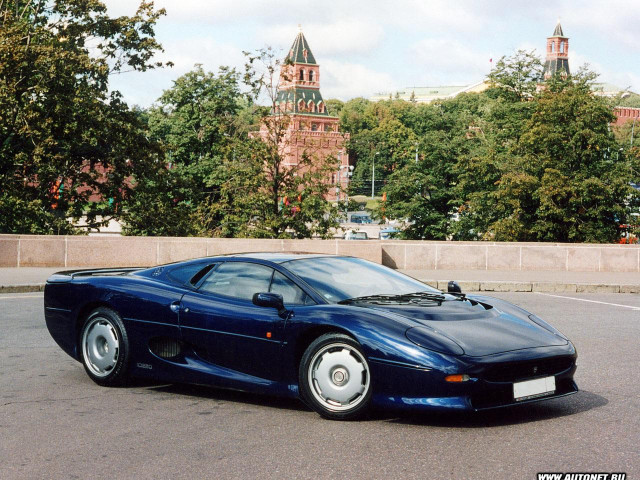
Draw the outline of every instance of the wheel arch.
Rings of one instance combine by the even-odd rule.
[[[295,361],[296,369],[299,365],[304,353],[312,342],[321,336],[328,333],[334,333],[343,334],[350,337],[356,342],[360,343],[356,337],[350,332],[340,327],[333,325],[317,325],[307,329],[297,337],[295,347]]]
[[[78,349],[80,344],[81,338],[80,340],[83,325],[89,314],[94,310],[101,307],[107,308],[117,313],[113,306],[106,302],[101,300],[96,300],[87,303],[80,308],[76,317],[75,324],[75,328],[76,348]],[[77,353],[79,356],[79,349]]]

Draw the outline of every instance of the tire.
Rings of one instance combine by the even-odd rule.
[[[82,362],[87,373],[94,382],[102,386],[121,386],[126,385],[129,350],[129,345],[127,333],[120,317],[115,311],[104,307],[100,307],[92,311],[85,320],[80,335],[80,349]]]
[[[339,420],[351,420],[362,416],[368,409],[372,394],[370,369],[366,357],[359,344],[352,338],[344,334],[328,333],[319,337],[309,345],[302,357],[299,367],[299,384],[301,396],[305,403],[322,416],[328,419]]]

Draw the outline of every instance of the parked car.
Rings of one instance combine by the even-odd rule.
[[[447,294],[384,266],[358,258],[309,254],[262,253],[201,258],[157,267],[66,271],[54,274],[47,281],[44,292],[45,323],[52,337],[67,354],[82,363],[88,376],[100,386],[124,385],[130,377],[144,377],[163,382],[187,382],[302,399],[306,404],[326,418],[347,419],[363,414],[371,405],[428,410],[482,410],[566,396],[579,390],[573,379],[578,353],[567,337],[535,315],[505,301],[483,296],[462,294],[452,281]],[[56,368],[55,357],[41,369]]]
[[[389,239],[394,237],[396,234],[400,232],[401,231],[393,227],[389,227],[381,230],[379,236],[380,239],[383,240]]]
[[[370,215],[365,213],[353,213],[350,218],[352,223],[365,224],[370,224],[372,223],[372,219]]]
[[[368,240],[368,234],[365,232],[358,231],[358,232],[350,230],[345,233],[343,237],[346,240]]]

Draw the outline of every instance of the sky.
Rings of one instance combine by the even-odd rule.
[[[569,59],[572,72],[585,63],[600,75],[599,80],[640,93],[640,0],[557,0],[553,2],[538,2],[514,0],[322,0],[155,0],[156,8],[166,8],[167,15],[158,20],[156,37],[166,50],[157,56],[158,60],[174,62],[171,68],[114,75],[111,80],[112,88],[119,90],[130,105],[150,107],[165,90],[172,87],[173,81],[199,64],[206,70],[216,72],[221,65],[243,69],[245,58],[242,52],[271,46],[284,58],[298,32],[300,26],[320,67],[321,91],[325,99],[336,98],[343,100],[411,87],[474,84],[483,80],[497,60],[504,55],[511,55],[519,49],[534,50],[543,57],[547,37],[551,35],[559,19],[569,42]],[[111,15],[134,15],[138,0],[104,0]]]

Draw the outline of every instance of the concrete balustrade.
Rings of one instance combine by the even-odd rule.
[[[0,267],[23,267],[148,266],[192,258],[222,254],[265,251],[321,253],[357,256],[395,268],[406,270],[530,270],[604,272],[640,272],[640,249],[638,245],[473,242],[389,241],[370,240],[366,241],[325,240],[188,238],[154,237],[46,236],[34,235],[0,235]]]
[[[522,270],[620,272],[640,272],[640,247],[636,245],[594,244],[526,243],[496,242],[454,242],[392,241],[381,242],[383,263],[395,268],[411,270],[427,269],[432,270]]]

